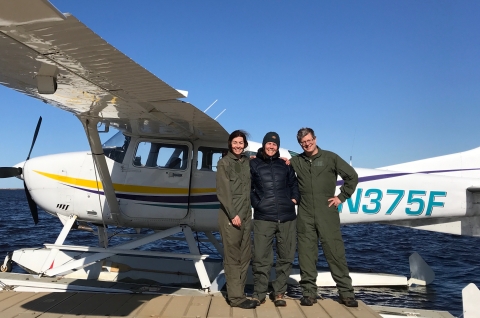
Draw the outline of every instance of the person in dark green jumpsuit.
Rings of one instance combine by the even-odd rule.
[[[224,271],[226,280],[228,304],[233,307],[238,307],[246,309],[251,309],[256,307],[257,302],[246,298],[244,291],[246,282],[247,271],[251,258],[251,234],[252,214],[250,198],[251,183],[249,159],[244,154],[244,149],[248,146],[246,135],[243,131],[237,130],[231,133],[228,140],[229,152],[217,163],[216,186],[217,196],[220,203],[219,218],[219,228],[224,250]]]
[[[340,302],[349,307],[357,307],[358,303],[355,299],[354,293],[345,255],[345,250],[340,228],[340,221],[338,206],[353,194],[358,183],[358,176],[353,168],[335,153],[323,150],[317,146],[314,131],[310,128],[303,128],[298,131],[297,138],[304,152],[297,156],[291,158],[290,162],[297,175],[301,199],[298,210],[297,225],[298,255],[301,278],[300,284],[302,288],[303,296],[301,300],[301,305],[310,306],[317,302],[317,287],[316,283],[317,273],[316,265],[318,258],[318,242],[319,238],[332,276],[338,289]],[[344,181],[340,189],[340,193],[335,196],[338,174]]]

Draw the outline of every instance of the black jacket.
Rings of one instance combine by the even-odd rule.
[[[254,219],[259,220],[282,222],[290,221],[296,219],[295,205],[292,201],[294,198],[299,204],[300,196],[296,175],[292,167],[287,165],[284,160],[279,158],[279,151],[272,157],[264,156],[263,148],[260,148],[257,153],[256,158],[250,161],[251,183],[251,203],[254,209]]]

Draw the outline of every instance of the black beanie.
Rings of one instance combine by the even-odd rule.
[[[265,147],[265,144],[268,142],[272,142],[277,144],[278,148],[280,148],[280,139],[279,135],[275,132],[269,132],[263,137],[262,147]]]

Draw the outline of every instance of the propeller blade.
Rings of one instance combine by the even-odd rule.
[[[22,174],[22,168],[18,167],[0,167],[0,178],[7,178],[19,176]]]
[[[37,136],[41,125],[42,119],[41,115],[38,121],[34,135],[31,146],[28,156],[26,160],[29,160],[32,150],[36,141]]]
[[[38,217],[38,208],[36,204],[32,198],[27,187],[25,181],[24,183],[24,187],[27,199],[27,200],[35,225],[37,224],[39,220]]]

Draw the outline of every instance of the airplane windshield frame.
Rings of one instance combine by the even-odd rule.
[[[131,139],[131,137],[125,135],[119,131],[102,145],[103,151],[105,156],[115,161],[115,162],[122,163],[124,159],[127,150]]]

